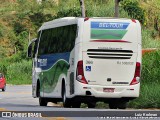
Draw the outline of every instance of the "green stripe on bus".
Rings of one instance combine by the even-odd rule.
[[[58,61],[52,68],[47,71],[44,71],[42,76],[41,74],[40,77],[41,81],[40,79],[41,83],[41,86],[44,86],[43,87],[43,88],[41,87],[41,91],[43,90],[44,93],[49,93],[53,92],[58,82],[59,78],[61,74],[65,74],[67,77],[67,72],[68,68],[66,67],[68,67],[68,63],[62,60],[60,61]]]
[[[94,30],[96,29],[91,29],[91,39],[114,39],[121,40],[124,36],[126,34],[127,30],[96,30],[98,29]]]

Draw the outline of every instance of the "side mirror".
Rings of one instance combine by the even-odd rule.
[[[34,39],[30,42],[28,46],[27,57],[30,58],[35,57],[35,53],[37,48],[37,43],[36,45],[37,41],[37,38]]]
[[[32,58],[32,45],[31,43],[28,47],[27,56],[28,58]]]

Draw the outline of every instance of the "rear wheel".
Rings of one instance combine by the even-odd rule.
[[[109,103],[109,108],[112,109],[118,109],[116,108],[121,109],[126,109],[127,105],[127,101],[123,99],[114,99],[116,100],[111,100]]]
[[[87,104],[88,106],[88,108],[95,108],[96,104],[95,102],[92,102]]]
[[[117,109],[118,107],[117,108],[117,103],[115,102],[109,102],[109,108],[112,109]]]
[[[120,101],[118,105],[118,108],[121,109],[126,109],[127,107],[127,101],[121,100]]]
[[[63,105],[64,107],[69,108],[71,107],[71,104],[68,98],[66,98],[66,89],[63,83],[62,88],[62,93]]]
[[[76,102],[72,103],[72,108],[80,108],[81,104],[80,102]]]

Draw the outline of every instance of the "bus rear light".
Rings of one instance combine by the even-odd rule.
[[[89,20],[89,18],[87,16],[84,20],[84,22]]]
[[[136,20],[134,19],[132,19],[132,22],[136,23]]]
[[[87,84],[88,84],[88,83],[85,78],[84,76],[83,65],[83,61],[81,60],[82,61],[78,61],[77,68],[76,77],[77,75],[77,80],[82,83]]]
[[[141,66],[139,62],[136,62],[136,68],[135,73],[135,77],[140,77],[140,66]]]
[[[134,77],[132,81],[130,84],[130,85],[134,85],[139,83]]]
[[[140,68],[141,64],[138,62],[136,62],[136,67],[134,77],[130,84],[130,85],[134,85],[139,83],[140,81]]]

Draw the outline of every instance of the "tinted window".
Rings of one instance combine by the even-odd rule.
[[[75,25],[69,25],[67,26],[59,27],[51,29],[43,30],[42,33],[40,42],[39,47],[39,55],[46,54],[56,53],[69,52],[74,48],[75,41],[77,29],[77,26]]]

